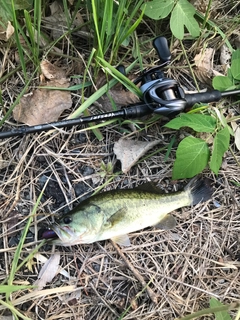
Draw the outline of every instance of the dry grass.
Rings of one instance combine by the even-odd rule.
[[[33,319],[118,319],[125,310],[130,307],[123,319],[173,319],[208,306],[210,297],[214,296],[225,303],[239,301],[239,269],[240,265],[239,238],[239,208],[240,194],[239,189],[233,186],[232,180],[240,183],[239,169],[230,152],[225,157],[225,169],[221,171],[215,185],[215,194],[210,202],[191,208],[182,209],[175,213],[178,219],[177,229],[169,231],[161,231],[153,229],[144,230],[130,235],[132,247],[124,249],[118,249],[109,241],[87,245],[75,246],[71,248],[52,248],[48,246],[41,250],[42,255],[49,257],[56,249],[61,251],[61,267],[68,272],[71,278],[58,274],[46,289],[25,294],[17,293],[12,296],[13,302],[26,315]],[[70,143],[76,133],[76,127],[68,134],[57,133],[53,136],[39,135],[25,137],[21,142],[16,138],[6,142],[8,153],[3,154],[6,160],[12,159],[11,165],[1,171],[1,204],[3,217],[1,243],[1,280],[4,280],[9,272],[17,238],[40,191],[39,178],[45,175],[54,181],[52,187],[56,191],[49,194],[59,197],[71,207],[73,202],[77,201],[77,197],[74,193],[76,182],[93,190],[104,182],[97,172],[103,159],[115,162],[111,144],[120,136],[114,126],[101,131],[106,134],[107,139],[99,143],[89,133],[84,144],[78,145]],[[179,185],[172,184],[169,178],[171,160],[164,164],[162,154],[158,154],[148,160],[139,164],[126,175],[120,175],[107,185],[107,189],[127,187],[149,180],[158,180],[163,189],[174,191]],[[39,221],[46,220],[47,213],[64,212],[62,204],[58,200],[45,195],[29,234],[29,242],[22,253],[23,258],[36,242]],[[41,266],[35,262],[31,273],[26,267],[16,274],[16,283],[33,283]],[[80,172],[83,167],[93,167],[94,173],[85,176]],[[159,137],[164,135],[160,128],[152,128]],[[12,216],[12,210],[17,208],[19,213]],[[214,201],[221,206],[217,208]]]
[[[214,181],[214,195],[209,202],[190,208],[180,209],[174,213],[177,218],[177,227],[170,231],[162,231],[152,228],[143,230],[130,235],[132,247],[121,249],[109,241],[65,248],[46,245],[40,249],[42,255],[49,257],[56,251],[61,252],[61,266],[66,272],[65,276],[58,273],[51,283],[41,291],[31,290],[12,294],[11,300],[18,310],[31,319],[70,319],[74,320],[141,319],[174,319],[209,306],[209,297],[215,297],[225,303],[240,302],[240,210],[240,190],[233,182],[240,184],[239,164],[240,154],[232,142],[232,152],[228,151],[225,156],[223,166],[217,178],[207,170],[203,173]],[[105,139],[99,142],[90,130],[74,128],[49,134],[42,133],[19,138],[10,138],[0,142],[0,156],[4,161],[4,167],[0,171],[0,206],[1,210],[0,261],[0,281],[3,282],[9,274],[14,252],[24,225],[45,182],[49,181],[34,221],[29,231],[26,244],[22,253],[22,259],[34,248],[39,241],[37,237],[38,230],[42,223],[52,219],[52,215],[63,213],[74,207],[76,203],[91,193],[108,180],[109,176],[102,178],[100,172],[101,162],[112,162],[116,173],[120,169],[113,152],[113,143],[123,135],[118,123],[100,129]],[[120,188],[129,188],[150,180],[158,182],[160,187],[167,192],[178,191],[186,182],[171,182],[171,173],[175,149],[174,147],[170,157],[166,162],[162,151],[138,164],[127,174],[119,174],[105,186],[105,190]],[[136,138],[148,140],[162,139],[162,146],[167,146],[173,133],[163,128],[160,121],[152,124],[148,129],[131,134]],[[2,94],[6,107],[12,103],[21,90],[22,86],[21,74],[16,73],[2,85]],[[34,259],[31,270],[26,266],[16,273],[15,284],[32,284],[37,278],[41,265]],[[1,49],[6,61],[5,70],[12,68],[11,53]],[[9,312],[0,306],[1,319],[8,319]],[[78,104],[82,97],[75,92],[73,98]],[[239,104],[230,110],[239,112]],[[205,316],[200,319],[214,319],[214,316]],[[74,70],[74,66],[69,62],[68,67]],[[10,121],[5,127],[11,126]]]

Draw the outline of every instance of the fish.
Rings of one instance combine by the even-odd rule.
[[[62,217],[59,221],[55,222],[46,230],[42,233],[42,239],[51,239],[56,245],[69,246],[80,244],[89,244],[98,241],[110,239],[121,246],[130,246],[131,244],[128,235],[129,233],[138,231],[148,227],[154,226],[163,229],[170,229],[175,227],[176,223],[174,217],[168,213],[186,206],[192,206],[210,199],[213,193],[209,179],[195,177],[188,183],[182,191],[178,192],[163,194],[161,190],[156,190],[148,191],[137,188],[133,189],[123,189],[104,192],[90,197],[82,202],[75,208],[67,214]]]

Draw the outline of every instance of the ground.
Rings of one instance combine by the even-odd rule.
[[[207,167],[201,174],[212,181],[213,195],[209,201],[197,205],[176,210],[173,214],[178,222],[173,230],[160,230],[153,227],[130,234],[131,247],[121,248],[109,240],[86,245],[78,245],[64,248],[46,243],[38,250],[38,254],[16,271],[13,283],[17,285],[33,285],[37,279],[44,260],[59,252],[60,256],[60,267],[51,281],[43,289],[20,290],[12,294],[10,299],[17,310],[30,319],[70,319],[74,320],[109,319],[176,319],[209,307],[210,298],[214,297],[225,304],[239,303],[240,299],[240,215],[239,211],[240,197],[240,176],[239,172],[240,154],[232,137],[229,150],[225,153],[220,171],[216,176]],[[175,192],[183,188],[188,180],[172,181],[172,170],[178,142],[190,131],[183,129],[179,132],[162,127],[168,120],[164,118],[148,122],[144,119],[135,126],[119,121],[100,128],[103,138],[100,142],[88,126],[82,127],[78,126],[49,133],[37,133],[24,136],[8,138],[0,141],[0,152],[2,167],[0,171],[0,197],[1,219],[0,256],[0,277],[2,285],[11,272],[14,253],[21,237],[21,233],[43,188],[45,187],[41,200],[29,229],[21,254],[20,264],[41,241],[37,232],[55,218],[73,208],[81,201],[103,186],[102,192],[109,190],[135,187],[149,181],[156,183],[163,192]],[[124,136],[143,141],[151,141],[160,139],[161,143],[148,152],[149,157],[142,158],[125,174],[121,172],[121,166],[113,151],[114,143]],[[15,73],[2,84],[3,111],[13,102],[21,91],[23,79],[21,73]],[[191,82],[191,78],[186,61],[178,59],[179,42],[173,44],[176,67],[185,62],[184,74],[174,67],[168,69],[168,76],[178,79],[185,88]],[[208,108],[222,106],[225,117],[236,116],[239,122],[239,103],[236,98],[232,100],[228,98],[218,104],[213,104]],[[50,61],[67,70],[68,75],[76,74],[80,67],[75,61],[64,58]],[[0,303],[0,319],[12,319],[11,311]],[[72,93],[73,109],[81,100],[82,91]],[[4,65],[6,71],[16,62],[12,54],[7,53],[8,63]],[[169,143],[176,134],[176,141],[168,157],[165,157]],[[16,124],[11,117],[4,125],[4,131],[9,130]],[[90,107],[90,113],[101,113],[99,103]],[[192,58],[194,49],[187,40],[186,46]],[[111,163],[111,170],[104,172],[102,162],[106,164]],[[202,315],[197,319],[214,319],[214,315]],[[35,77],[32,86],[38,85],[39,78]],[[151,61],[155,61],[159,58],[151,53]],[[236,308],[230,312],[233,319],[236,315]],[[28,65],[28,74],[32,73],[32,66]],[[69,109],[62,117],[71,112]]]

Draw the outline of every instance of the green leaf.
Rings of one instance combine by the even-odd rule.
[[[32,286],[28,285],[0,285],[0,293],[10,293],[10,294],[15,291],[18,291],[32,288]]]
[[[154,0],[146,3],[140,8],[143,10],[145,8],[144,14],[151,18],[151,19],[158,20],[162,19],[168,16],[171,11],[172,11],[174,4],[174,0]]]
[[[207,115],[197,114],[182,114],[178,117],[173,119],[164,126],[173,129],[179,129],[182,127],[189,127],[196,131],[197,132],[214,132],[214,131],[216,127],[216,120],[212,117]]]
[[[231,70],[233,78],[237,80],[240,80],[240,49],[239,49],[235,51],[234,51],[232,55]]]
[[[173,169],[173,179],[191,178],[201,172],[207,165],[209,159],[210,153],[207,143],[204,140],[190,136],[182,140],[179,145],[176,154],[176,158]]]
[[[230,135],[229,131],[227,127],[225,127],[225,128],[219,131],[215,136],[213,145],[212,154],[210,162],[210,167],[212,171],[216,174],[218,174],[218,172],[221,166],[222,162],[222,158],[224,154],[224,152],[226,152],[229,146],[230,140]]]
[[[33,0],[14,0],[14,4],[15,10],[21,10],[30,8],[33,4]],[[3,1],[10,6],[11,6],[11,0],[1,0],[0,3]]]
[[[221,91],[225,91],[231,87],[232,85],[233,87],[233,83],[229,77],[225,76],[215,76],[213,79],[212,84],[214,89]]]
[[[228,312],[226,311],[224,311],[214,312],[216,320],[232,320]],[[215,298],[213,296],[210,300],[210,307],[213,308],[223,306],[225,305],[223,304]]]
[[[11,21],[13,20],[12,9],[11,0],[0,0],[0,9],[1,7],[0,14],[0,18],[1,22],[6,23],[7,23],[8,20]],[[31,0],[15,0],[14,2],[14,6],[15,10],[17,10],[28,9],[32,7],[33,1]]]
[[[200,33],[200,29],[198,23],[194,17],[196,11],[193,5],[191,4],[186,0],[179,0],[176,4],[172,12],[170,20],[170,27],[172,32],[175,37],[181,40],[183,39],[184,35],[184,26],[185,26],[193,38],[198,37]]]

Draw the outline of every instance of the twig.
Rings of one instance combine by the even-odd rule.
[[[119,317],[119,314],[112,308],[110,306],[105,300],[98,292],[93,284],[90,282],[90,285],[92,289],[93,289],[95,293],[100,299],[107,308],[117,317]]]
[[[130,262],[125,256],[120,247],[112,241],[111,242],[114,247],[125,263],[132,272],[134,275],[138,280],[141,283],[142,287],[146,288],[146,290],[150,299],[151,299],[154,304],[156,304],[158,303],[158,299],[156,294],[154,292],[148,285],[142,276],[134,267]]]

